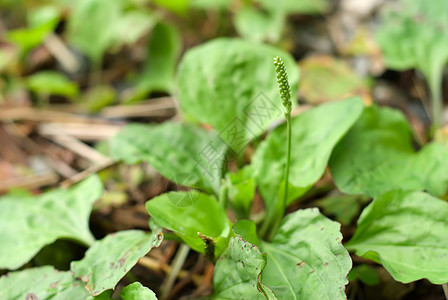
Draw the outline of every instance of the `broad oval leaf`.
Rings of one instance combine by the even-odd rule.
[[[340,232],[340,224],[330,220],[319,213],[317,208],[295,211],[285,218],[272,242],[262,244],[263,251],[267,251],[267,265],[262,274],[262,283],[271,288],[279,299],[346,299],[344,287],[348,282],[347,277],[352,265],[351,259],[347,251],[342,244],[342,236]]]
[[[146,161],[159,171],[163,175],[179,185],[192,187],[197,187],[218,193],[226,148],[225,144],[217,137],[215,133],[190,124],[184,124],[168,122],[159,125],[128,124],[115,136],[110,141],[110,147],[111,155],[116,159],[122,160],[129,164],[134,164],[141,161]]]
[[[294,96],[297,92],[299,69],[291,55],[274,47],[238,39],[220,38],[211,41],[187,51],[181,62],[178,72],[179,99],[181,107],[186,114],[200,122],[212,125],[222,138],[236,154],[241,153],[247,143],[261,133],[276,119],[280,119],[284,115],[276,80],[276,76],[272,59],[279,55],[285,62]]]
[[[356,121],[361,114],[364,105],[360,98],[354,97],[343,101],[325,104],[301,114],[292,120],[291,155],[289,182],[291,187],[288,202],[290,202],[305,192],[321,177],[324,172],[333,149],[338,142]],[[258,147],[252,159],[252,164],[261,194],[269,211],[282,201],[277,201],[283,185],[286,150],[286,126],[282,125],[276,128]]]
[[[71,270],[76,278],[79,278],[86,283],[86,288],[89,293],[94,296],[98,295],[107,290],[115,288],[116,284],[127,274],[140,258],[144,256],[149,252],[151,248],[159,246],[164,235],[158,234],[148,234],[142,231],[136,230],[127,230],[108,235],[103,239],[97,242],[87,250],[85,257],[79,261],[71,262]]]
[[[146,287],[142,286],[142,284],[138,282],[134,282],[134,283],[127,285],[129,286],[124,287],[120,294],[121,298],[124,300],[134,300],[138,299],[153,300],[157,300],[155,293]]]
[[[55,269],[51,266],[46,266],[42,267],[26,269],[26,270],[8,273],[4,276],[0,277],[0,299],[57,299],[61,300],[70,299],[87,299],[89,295],[82,282],[73,278],[71,272],[61,272]]]
[[[28,261],[43,247],[61,238],[72,239],[86,245],[92,245],[95,240],[89,230],[88,222],[93,203],[100,198],[103,191],[102,184],[98,176],[94,175],[69,189],[58,189],[50,191],[38,196],[22,196],[10,195],[0,198],[0,242],[0,268],[17,269]]]
[[[273,296],[273,292],[267,287],[260,282],[260,276],[266,264],[266,255],[261,253],[257,247],[246,241],[242,237],[238,236],[232,238],[226,250],[216,263],[213,281],[214,292],[213,299],[277,299]],[[271,296],[268,298],[267,295]]]
[[[375,252],[384,266],[391,274],[395,280],[406,283],[420,279],[425,278],[436,284],[442,284],[448,282],[448,223],[447,219],[448,213],[448,203],[422,192],[391,191],[375,199],[362,213],[359,220],[357,229],[353,237],[346,245],[347,249],[355,251],[357,255],[372,258],[371,252]]]
[[[335,183],[342,192],[349,194],[365,194],[374,197],[395,189],[414,190],[425,189],[435,195],[442,195],[446,192],[448,185],[448,159],[448,148],[441,144],[431,143],[416,153],[411,144],[411,131],[405,118],[399,111],[388,108],[380,108],[376,106],[372,106],[365,109],[363,114],[352,128],[334,150],[329,164]]]
[[[201,193],[181,192],[171,192],[160,195],[146,202],[146,207],[149,213],[155,220],[158,224],[167,229],[175,232],[192,248],[200,253],[204,253],[204,241],[197,235],[200,233],[216,240],[216,247],[215,256],[218,256],[224,250],[228,243],[231,225],[224,209],[220,206],[215,197]],[[191,200],[190,205],[177,205],[179,199],[186,199]]]

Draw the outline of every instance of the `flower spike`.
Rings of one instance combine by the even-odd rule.
[[[287,112],[291,112],[292,107],[291,98],[291,90],[285,66],[283,60],[277,56],[274,60],[275,69],[277,76],[277,80],[279,87],[280,95],[282,99],[282,103],[285,108]]]

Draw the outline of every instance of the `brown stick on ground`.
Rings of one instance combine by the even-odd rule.
[[[115,164],[116,162],[112,159],[106,158],[105,160],[101,161],[94,165],[93,165],[85,170],[68,179],[64,180],[60,185],[60,187],[65,188],[66,188],[86,178],[92,174],[96,173]]]
[[[160,270],[160,265],[159,261],[156,260],[147,256],[146,256],[139,259],[138,264],[139,264],[147,268],[155,271]],[[200,285],[202,281],[202,277],[198,275],[194,275],[192,278],[192,282],[196,285],[198,286]],[[189,272],[184,270],[182,270],[178,273],[178,277],[182,279],[188,276],[189,276]],[[165,265],[161,268],[164,273],[170,273],[172,269],[173,268],[169,265]]]
[[[40,187],[54,184],[58,182],[59,178],[55,172],[51,171],[47,171],[37,175],[13,178],[0,181],[0,193],[4,193],[13,188],[20,188],[29,189],[40,188]]]

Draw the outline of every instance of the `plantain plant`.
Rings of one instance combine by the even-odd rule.
[[[110,153],[116,159],[131,164],[146,160],[164,176],[178,185],[189,187],[190,191],[171,191],[148,200],[145,205],[150,216],[151,234],[138,230],[122,231],[98,241],[90,233],[87,222],[93,202],[100,197],[103,190],[100,180],[96,175],[67,190],[54,190],[37,197],[14,193],[0,199],[0,228],[0,262],[0,269],[16,270],[31,260],[41,248],[61,238],[73,240],[89,248],[82,260],[71,262],[70,271],[58,272],[51,266],[31,268],[0,277],[0,298],[22,298],[32,294],[41,299],[53,299],[108,297],[119,281],[142,256],[162,242],[162,228],[176,234],[165,236],[183,243],[172,267],[179,270],[190,249],[203,254],[215,264],[212,299],[346,299],[345,288],[352,263],[348,250],[382,265],[397,280],[405,283],[425,278],[436,284],[448,282],[448,221],[448,204],[436,197],[446,194],[448,180],[445,176],[447,149],[438,144],[427,145],[418,152],[413,149],[409,124],[401,113],[390,108],[364,107],[362,100],[356,97],[321,105],[292,117],[299,78],[299,70],[293,58],[282,50],[237,39],[221,38],[191,49],[184,55],[177,74],[177,91],[184,122],[168,122],[158,125],[129,124],[110,140]],[[339,223],[326,217],[316,208],[301,209],[286,213],[291,204],[297,204],[308,193],[316,190],[316,184],[326,172],[328,166],[337,188],[346,195],[335,201],[352,201],[360,195],[374,198],[361,213],[354,236],[343,246]],[[136,282],[122,290],[121,298],[130,299],[136,294],[155,300],[155,294]],[[263,199],[264,209],[256,212],[252,207],[256,193]],[[362,267],[357,266],[349,278],[357,278]],[[276,73],[272,67],[272,56],[275,60]],[[229,164],[238,169],[230,172]],[[249,161],[247,154],[254,151]]]

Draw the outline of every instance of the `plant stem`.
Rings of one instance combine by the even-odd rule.
[[[290,170],[290,165],[291,145],[291,110],[290,110],[285,113],[285,114],[287,125],[287,155],[286,160],[285,177],[284,175],[285,180],[284,195],[282,205],[282,211],[284,212],[286,209],[287,202],[288,196],[289,174]]]
[[[432,120],[433,122],[431,130],[431,136],[433,137],[441,125],[442,121],[443,107],[442,82],[442,72],[435,72],[434,76],[428,77],[429,87],[431,95],[432,103]]]
[[[271,231],[269,233],[267,240],[271,242],[276,234],[281,223],[282,218],[286,209],[288,196],[289,177],[290,169],[290,165],[291,143],[291,111],[290,109],[286,111],[285,115],[287,128],[286,127],[287,132],[286,133],[287,137],[286,156],[286,163],[284,175],[284,191],[283,198],[278,201],[282,201],[281,206],[280,215],[273,213],[270,217],[276,217],[271,227]]]
[[[101,84],[102,70],[102,63],[101,56],[100,58],[92,60],[90,73],[89,76],[88,80],[89,88],[91,89]]]
[[[286,163],[284,175],[284,193],[282,199],[277,198],[273,207],[267,211],[267,217],[261,229],[261,233],[263,236],[267,236],[267,240],[271,241],[275,235],[279,227],[286,208],[288,196],[289,175],[290,165],[291,141],[291,113],[292,109],[291,94],[291,90],[285,65],[281,58],[277,56],[274,60],[275,69],[280,96],[282,100],[282,104],[285,109],[285,117],[287,125],[286,132],[287,137],[286,154]],[[281,182],[280,187],[281,189]]]
[[[445,296],[446,299],[448,300],[448,284],[446,283],[444,284],[442,284],[442,286]]]
[[[190,248],[187,244],[181,244],[181,245],[174,259],[173,264],[171,271],[166,279],[163,283],[161,287],[161,294],[160,299],[167,299],[169,298],[169,294],[173,286],[176,279],[184,264],[189,252]]]

